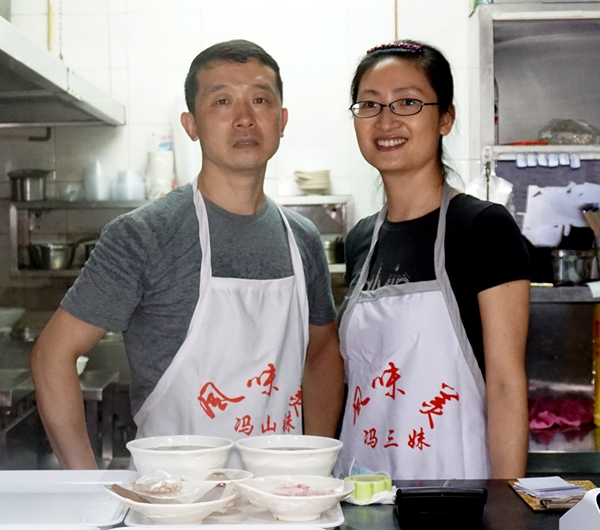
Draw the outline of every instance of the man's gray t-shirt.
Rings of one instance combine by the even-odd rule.
[[[171,362],[185,338],[199,295],[201,256],[198,221],[193,200],[193,189],[191,184],[173,190],[165,196],[118,218],[108,224],[81,274],[61,302],[61,306],[72,315],[95,326],[115,331],[122,331],[132,375],[131,392],[132,413],[137,412]],[[285,226],[275,202],[267,199],[262,209],[254,215],[242,216],[227,212],[205,198],[209,223],[213,276],[255,279],[275,279],[291,276],[293,271]],[[300,251],[304,268],[309,306],[309,323],[315,325],[325,325],[336,319],[332,296],[328,266],[318,230],[309,220],[294,212],[283,208]]]

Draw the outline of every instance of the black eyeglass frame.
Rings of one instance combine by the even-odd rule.
[[[384,107],[389,107],[392,113],[398,116],[412,116],[420,113],[424,106],[432,106],[439,105],[439,102],[425,103],[419,99],[413,98],[401,98],[388,104],[384,104],[373,101],[368,100],[364,101],[359,101],[350,106],[349,109],[354,117],[365,119],[372,118],[376,117],[382,113]],[[401,114],[395,111],[393,106],[400,101],[405,101],[408,100],[420,103],[420,105],[417,111],[409,114]],[[379,106],[379,111],[375,114],[371,116],[361,116],[356,114],[354,108],[362,103],[372,103]]]

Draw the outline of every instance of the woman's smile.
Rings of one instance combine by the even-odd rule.
[[[390,151],[398,149],[402,147],[408,140],[405,138],[397,137],[392,138],[379,138],[375,140],[375,144],[376,148],[380,151]]]

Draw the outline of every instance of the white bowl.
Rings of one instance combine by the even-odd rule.
[[[138,439],[128,442],[126,446],[132,455],[133,463],[141,476],[157,470],[163,470],[178,480],[184,472],[198,470],[220,468],[224,467],[234,442],[228,439],[209,436],[191,435],[176,435],[172,436],[161,436]],[[198,447],[198,449],[188,449],[191,447]]]
[[[320,477],[296,475],[294,476],[275,476],[259,478],[253,478],[243,482],[234,483],[233,487],[252,504],[268,510],[275,518],[284,521],[303,522],[318,519],[322,513],[335,505],[349,495],[355,487],[349,482],[329,477]]]
[[[239,482],[253,478],[254,475],[248,471],[237,469],[231,469],[222,468],[218,469],[210,469],[186,472],[181,476],[181,480],[185,482],[203,482],[222,483],[229,484],[235,482]]]
[[[205,502],[191,502],[183,504],[165,504],[143,503],[138,502],[125,498],[106,487],[108,493],[122,502],[131,509],[141,514],[150,519],[156,524],[199,524],[207,517],[216,512],[224,512],[230,504],[232,504],[236,496],[236,492],[231,485],[226,486],[221,499]],[[213,483],[205,484],[200,488],[195,488],[198,498],[209,490],[215,487]],[[182,487],[182,494],[189,496],[191,491],[185,491]]]
[[[76,365],[78,375],[82,375],[89,360],[89,358],[85,356],[81,356],[77,358]]]
[[[332,438],[306,435],[269,435],[265,436],[249,437],[237,441],[236,445],[241,455],[245,468],[257,477],[273,475],[297,475],[330,476],[337,459],[338,454],[344,444],[340,441]]]

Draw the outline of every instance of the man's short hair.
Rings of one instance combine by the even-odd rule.
[[[212,63],[219,61],[228,61],[232,62],[245,63],[251,58],[257,60],[274,71],[276,78],[276,82],[280,97],[283,99],[283,92],[282,81],[278,64],[262,47],[250,41],[238,39],[219,43],[209,47],[196,56],[192,62],[185,81],[185,98],[188,109],[192,114],[194,113],[195,101],[198,90],[198,82],[197,75],[198,71],[209,66]]]

